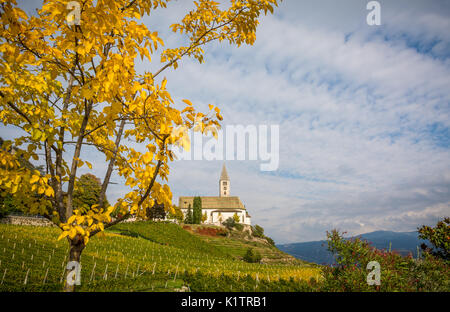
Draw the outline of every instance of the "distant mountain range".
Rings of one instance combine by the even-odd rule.
[[[391,250],[395,250],[404,255],[411,253],[416,257],[417,255],[417,248],[420,249],[420,245],[428,242],[418,238],[418,234],[416,231],[412,232],[377,231],[354,236],[356,237],[360,237],[372,243],[372,245],[378,249],[389,249],[391,244]],[[299,259],[320,264],[331,264],[335,263],[334,256],[327,249],[327,243],[324,239],[323,241],[317,241],[285,244],[275,245],[281,250]]]

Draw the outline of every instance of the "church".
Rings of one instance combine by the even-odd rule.
[[[226,220],[236,214],[240,219],[239,223],[251,225],[251,218],[246,209],[245,206],[237,196],[230,196],[230,180],[224,163],[219,180],[219,196],[201,196],[202,208],[202,215],[206,213],[207,218],[205,222],[206,224],[221,225]],[[186,216],[189,205],[193,208],[193,204],[194,197],[179,197],[179,206],[184,215]]]

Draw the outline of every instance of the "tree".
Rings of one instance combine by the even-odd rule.
[[[155,203],[152,208],[147,208],[147,212],[146,217],[151,220],[160,219],[165,219],[166,215],[166,211],[163,204],[161,204]]]
[[[201,214],[202,208],[201,198],[197,196],[195,196],[193,202],[193,224],[199,224],[201,223],[201,219],[202,213]]]
[[[187,212],[185,219],[185,223],[188,224],[193,224],[193,214],[191,209],[191,205],[189,204]]]
[[[156,31],[150,30],[138,20],[166,6],[167,0],[125,0],[83,1],[75,15],[67,0],[47,0],[34,16],[29,17],[13,0],[0,4],[0,53],[0,121],[7,126],[17,127],[24,133],[13,140],[18,150],[14,155],[1,151],[0,185],[11,193],[24,197],[34,190],[44,198],[27,198],[26,210],[44,215],[62,229],[59,239],[66,238],[70,247],[68,261],[79,261],[83,250],[91,237],[107,228],[133,215],[145,218],[146,208],[153,207],[155,200],[171,210],[171,192],[167,182],[170,162],[175,158],[171,148],[175,146],[189,147],[188,129],[216,135],[221,117],[219,108],[210,105],[208,114],[197,112],[189,100],[183,100],[186,106],[183,110],[178,110],[167,88],[167,80],[161,75],[164,71],[177,68],[184,57],[195,57],[201,64],[204,60],[203,46],[212,41],[227,41],[232,45],[253,44],[256,38],[256,29],[261,13],[273,12],[278,0],[254,0],[232,1],[226,8],[211,0],[196,1],[194,8],[178,23],[171,25],[172,31],[185,36],[186,46],[162,49],[164,43]],[[85,213],[74,207],[74,191],[78,176],[78,168],[84,166],[93,167],[82,153],[88,145],[103,155],[107,163],[98,202]],[[117,200],[114,205],[104,209],[105,196],[113,171],[123,178],[130,190]],[[137,56],[149,64],[155,55],[160,57],[161,68],[137,74],[135,63]],[[45,173],[20,167],[18,160],[21,156],[24,160],[42,161],[45,165]],[[147,149],[141,152],[127,144],[127,140],[140,144]],[[76,288],[72,283],[66,283],[64,289],[71,292]],[[121,217],[112,218],[111,214],[116,209]],[[5,142],[9,147],[13,142]]]
[[[207,213],[206,212],[202,214],[201,221],[202,223],[206,222],[207,218],[208,220]]]
[[[450,260],[450,218],[447,217],[437,223],[435,227],[430,227],[424,225],[418,229],[419,238],[429,241],[433,246],[433,248],[428,247],[425,243],[421,245],[422,250],[426,251],[435,256],[441,258],[445,260]]]
[[[73,195],[73,208],[79,210],[83,213],[85,213],[94,205],[99,201],[99,197],[101,192],[101,182],[99,178],[92,174],[84,174],[76,181],[74,190]],[[105,196],[104,202],[102,208],[106,208],[110,206]]]
[[[168,215],[168,216],[170,219],[174,219],[181,223],[182,221],[183,223],[184,216],[181,210],[178,206],[173,205],[173,211],[169,210]]]
[[[235,223],[239,223],[240,221],[240,217],[236,214],[238,213],[234,213],[233,218],[235,222]]]
[[[31,193],[26,194],[26,197],[20,195],[25,195],[23,194],[16,193],[14,194],[10,193],[8,188],[0,185],[0,218],[6,217],[8,214],[15,213],[22,214],[28,212],[22,208],[26,207],[27,200],[31,197],[43,197],[35,191]],[[41,172],[43,170],[42,166],[35,166],[30,162],[22,158],[23,157],[18,157],[18,166],[24,170],[37,170]],[[0,149],[2,149],[4,153],[15,154],[17,150],[14,146],[7,144],[3,145],[4,141],[0,136]],[[6,170],[9,168],[1,163],[0,164],[0,168]]]

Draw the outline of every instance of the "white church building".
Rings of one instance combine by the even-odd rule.
[[[235,214],[239,217],[239,223],[251,225],[251,218],[246,209],[245,206],[237,196],[230,196],[230,180],[224,163],[221,175],[219,179],[219,196],[201,196],[202,210],[202,215],[206,213],[207,220],[206,218],[205,224],[221,225],[226,220],[231,217],[232,219]],[[188,197],[183,196],[179,198],[179,206],[185,217],[186,216],[189,206],[193,209],[193,204],[194,196]]]

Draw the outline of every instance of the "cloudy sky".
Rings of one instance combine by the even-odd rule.
[[[175,100],[188,99],[205,112],[209,103],[220,106],[224,117],[223,125],[279,125],[279,168],[271,172],[260,172],[261,161],[227,160],[226,164],[231,181],[231,193],[241,198],[252,217],[253,224],[260,224],[277,243],[297,242],[324,239],[326,231],[335,228],[355,234],[379,230],[412,231],[422,224],[433,224],[441,217],[450,215],[450,31],[450,1],[381,1],[381,26],[368,26],[366,21],[368,0],[312,1],[284,0],[272,16],[263,16],[254,46],[232,47],[227,44],[213,44],[206,48],[206,63],[200,65],[194,60],[184,59],[177,70],[165,72],[168,82],[167,87]],[[218,194],[218,181],[223,161],[181,160],[172,164],[170,182],[176,204],[179,196]],[[168,26],[182,17],[193,5],[188,1],[179,0],[169,4],[167,9],[144,19],[145,24],[162,35],[167,47],[175,47],[184,37],[170,33]],[[113,185],[108,194],[110,201],[124,194],[125,189],[119,185]],[[87,155],[98,160],[95,170],[100,177],[105,166],[103,160],[93,155]],[[139,64],[141,70],[156,70],[159,64]],[[14,130],[2,128],[3,137],[14,138]],[[22,5],[27,9],[33,5],[25,1]]]

